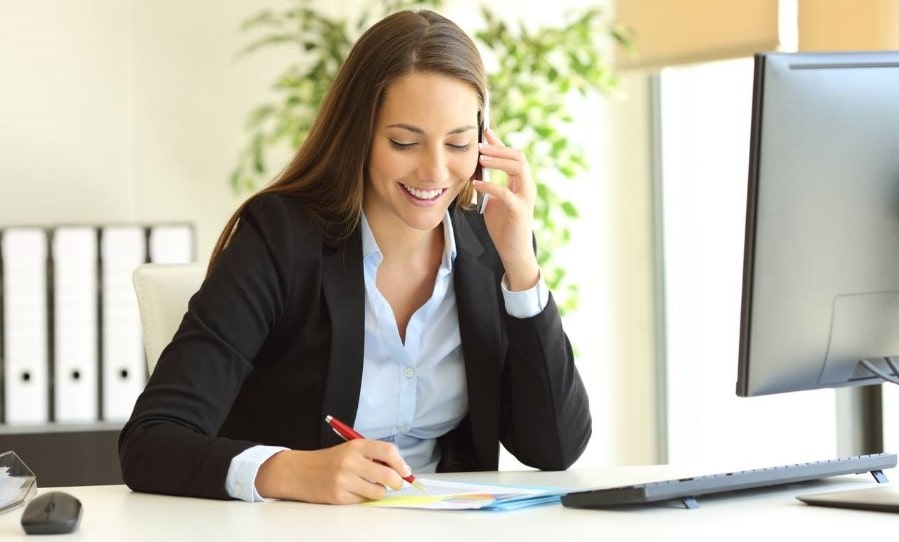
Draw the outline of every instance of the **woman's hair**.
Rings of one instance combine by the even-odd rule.
[[[412,72],[448,75],[469,84],[476,93],[482,112],[486,93],[486,76],[480,55],[473,41],[452,21],[432,11],[399,11],[377,22],[359,38],[342,65],[324,98],[315,121],[306,139],[289,165],[271,182],[242,204],[227,222],[212,252],[209,268],[212,268],[236,229],[241,213],[256,195],[272,192],[290,195],[303,200],[310,215],[328,234],[339,239],[348,237],[359,223],[362,210],[364,178],[377,111],[384,98],[385,88],[395,80]],[[456,204],[469,206],[475,192],[469,183],[457,197]]]

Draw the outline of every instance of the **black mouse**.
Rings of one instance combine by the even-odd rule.
[[[80,501],[72,495],[61,491],[53,491],[35,496],[26,506],[22,515],[21,524],[27,534],[61,534],[73,532],[78,526],[81,516],[82,505]]]

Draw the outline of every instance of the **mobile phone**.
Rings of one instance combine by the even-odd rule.
[[[485,94],[483,109],[481,116],[478,137],[478,143],[485,141],[485,132],[489,126],[489,97]],[[488,181],[488,170],[480,164],[480,155],[473,178],[479,180]],[[483,214],[487,204],[488,195],[477,192],[477,209],[480,214]]]

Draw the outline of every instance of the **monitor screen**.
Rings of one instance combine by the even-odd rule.
[[[887,358],[899,355],[899,52],[851,52],[843,53],[765,53],[756,55],[754,84],[737,395],[746,396],[884,382],[876,373],[895,375]]]

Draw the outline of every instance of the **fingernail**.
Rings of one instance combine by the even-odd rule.
[[[409,476],[412,472],[412,471],[411,467],[405,464],[404,463],[403,470],[403,475],[405,476]]]

